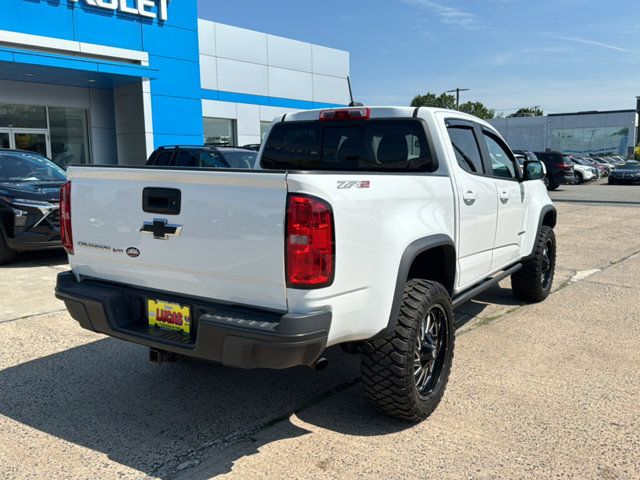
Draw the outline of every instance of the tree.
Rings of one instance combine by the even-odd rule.
[[[413,107],[433,107],[451,109],[455,109],[456,104],[456,100],[455,96],[444,93],[438,96],[432,93],[428,93],[424,95],[418,95],[412,100],[411,105]]]
[[[469,102],[471,101],[460,104],[459,111],[470,114],[475,116],[486,120],[495,118],[495,110],[486,107],[483,103],[479,102]]]
[[[418,95],[412,100],[411,105],[413,107],[429,107],[444,108],[454,110],[456,109],[456,96],[445,93],[438,95],[432,93],[428,93],[424,95]],[[490,119],[495,118],[495,111],[487,107],[480,102],[467,102],[460,105],[459,110],[484,119]]]
[[[526,117],[531,116],[535,117],[540,116],[544,116],[544,111],[537,106],[531,107],[524,107],[519,109],[514,113],[507,116],[507,118],[520,117]]]
[[[636,160],[640,161],[640,144],[636,146],[635,149],[634,154],[635,152],[635,160]]]

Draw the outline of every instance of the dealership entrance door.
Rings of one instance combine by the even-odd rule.
[[[47,129],[14,129],[0,128],[0,148],[7,148],[37,152],[47,157],[51,158],[51,145],[49,133]]]

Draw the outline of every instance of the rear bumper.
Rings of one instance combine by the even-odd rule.
[[[566,172],[560,171],[555,174],[554,177],[555,182],[559,184],[571,184],[575,183],[576,178],[574,173],[572,172]]]
[[[243,368],[266,368],[279,369],[313,364],[325,349],[331,321],[331,311],[322,311],[304,315],[285,314],[213,303],[163,292],[151,291],[91,280],[76,282],[72,273],[65,272],[58,275],[56,290],[56,297],[64,302],[71,315],[83,328],[166,352],[218,362],[228,366]],[[163,331],[147,325],[146,298],[156,298],[191,306],[193,319],[191,336]]]

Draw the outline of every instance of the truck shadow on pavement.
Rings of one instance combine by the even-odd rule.
[[[279,371],[230,369],[211,364],[188,361],[159,365],[149,364],[147,348],[112,339],[103,339],[91,343],[5,369],[0,372],[0,415],[77,445],[105,454],[114,462],[155,477],[170,478],[181,472],[189,478],[206,478],[230,471],[237,459],[257,453],[263,445],[304,435],[316,427],[356,436],[384,435],[409,428],[413,425],[383,416],[367,403],[359,384],[359,357],[345,354],[338,348],[330,349],[327,355],[329,366],[319,373],[305,367]],[[216,462],[199,471],[197,466],[203,458],[214,458]],[[483,297],[486,302],[494,296],[503,297],[502,289],[495,289]],[[65,455],[71,461],[86,462],[81,452],[74,461],[74,452],[70,451]],[[474,309],[481,311],[487,304],[479,303]],[[299,422],[310,424],[309,429],[297,426]],[[114,476],[120,473],[115,465]],[[322,402],[331,396],[331,402]]]
[[[56,249],[54,250],[36,251],[19,253],[14,261],[1,267],[3,269],[14,269],[33,268],[34,266],[51,267],[60,267],[68,265],[68,260],[66,252],[61,249]]]
[[[334,349],[328,353],[330,363],[326,370],[316,372],[305,367],[282,371],[245,371],[189,361],[159,365],[149,364],[145,348],[112,339],[104,339],[0,371],[0,415],[77,445],[105,454],[114,462],[159,478],[170,478],[180,465],[217,452],[280,421],[286,421],[292,413],[319,403],[323,399],[356,383],[359,373],[359,359]],[[288,437],[303,435],[308,431],[293,425],[285,432]],[[332,422],[352,422],[342,411],[334,411]],[[382,424],[387,432],[406,427],[390,421]],[[350,425],[354,435],[367,434],[366,427]],[[228,464],[219,465],[219,472],[229,471],[237,457],[233,457]],[[373,409],[362,399],[361,406],[373,416]],[[74,453],[71,449],[65,456],[73,463]],[[77,462],[84,462],[80,453]]]

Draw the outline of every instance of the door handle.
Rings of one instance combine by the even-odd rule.
[[[476,202],[477,198],[477,196],[474,192],[470,191],[467,191],[467,192],[463,194],[463,200],[466,205],[472,205]]]
[[[499,196],[501,203],[506,204],[510,199],[510,195],[508,192],[504,191],[502,191]]]

